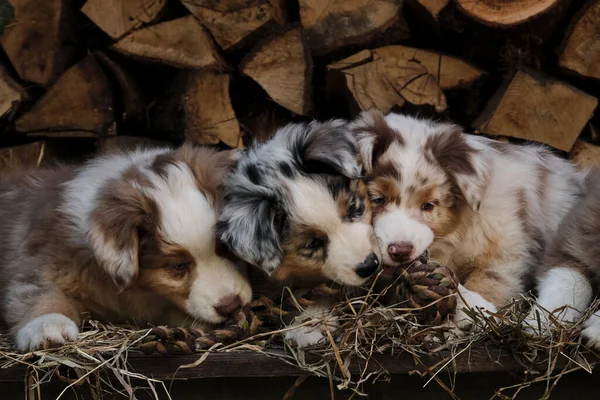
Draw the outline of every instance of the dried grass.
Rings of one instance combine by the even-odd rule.
[[[454,399],[453,387],[455,380],[455,360],[473,351],[497,348],[510,355],[522,366],[524,379],[513,386],[497,389],[496,396],[501,399],[514,398],[525,388],[535,383],[545,385],[544,398],[548,398],[558,382],[565,374],[577,370],[591,371],[600,356],[581,343],[579,336],[582,323],[565,325],[552,318],[546,327],[550,334],[543,336],[532,334],[523,329],[523,322],[533,301],[525,298],[516,300],[493,315],[479,310],[470,312],[476,329],[468,333],[458,334],[450,328],[419,325],[411,309],[404,308],[401,304],[389,307],[377,306],[378,295],[370,291],[360,296],[346,299],[334,308],[340,319],[340,329],[333,335],[327,332],[327,342],[307,351],[299,351],[281,341],[282,335],[289,327],[259,334],[230,345],[217,345],[200,355],[196,363],[184,367],[198,366],[212,352],[235,351],[255,351],[279,358],[315,375],[329,379],[332,388],[352,390],[356,395],[362,395],[367,382],[387,380],[390,374],[378,363],[377,354],[410,354],[422,375],[426,378],[425,386],[434,380]],[[128,368],[127,358],[151,331],[88,321],[78,342],[60,347],[23,354],[15,352],[6,334],[0,334],[0,369],[13,368],[19,365],[27,367],[27,390],[40,398],[40,385],[57,377],[67,383],[63,394],[73,387],[87,385],[94,398],[101,398],[104,393],[119,393],[131,399],[139,388],[149,391],[158,399],[160,392],[169,396],[165,383],[136,373]],[[440,371],[451,373],[451,383],[445,383],[440,377]],[[430,355],[443,356],[435,365],[428,365]],[[591,306],[582,322],[600,305],[598,301]],[[325,321],[314,320],[303,323],[307,325],[318,324]],[[499,359],[490,359],[490,363],[499,363]],[[352,369],[359,365],[359,373]]]

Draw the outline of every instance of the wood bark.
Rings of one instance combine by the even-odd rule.
[[[43,5],[37,0],[9,0],[14,9],[14,18],[5,28],[0,41],[8,57],[21,79],[45,86],[51,83],[70,66],[75,62],[78,56],[79,50],[76,44],[78,38],[76,24],[77,20],[69,0],[44,0]]]
[[[181,68],[203,68],[207,67],[218,68],[223,68],[225,63],[220,56],[214,43],[210,36],[192,15],[154,25],[133,32],[114,44],[113,48],[119,52],[150,61],[159,62]]]
[[[239,124],[231,104],[229,91],[230,81],[229,75],[206,70],[204,71],[195,71],[189,74],[186,87],[182,101],[182,106],[184,114],[184,133],[187,140],[200,144],[217,144],[221,142],[232,148],[241,147],[241,133]]]
[[[26,92],[19,83],[16,82],[9,74],[5,67],[0,66],[0,118],[15,112],[20,103],[27,98]]]
[[[82,8],[81,11],[91,20],[114,40],[118,39],[129,32],[142,26],[142,25],[152,23],[157,17],[167,4],[167,0],[88,0]]]
[[[328,89],[330,94],[335,97],[336,93],[343,93],[350,105],[352,114],[375,107],[387,113],[395,106],[401,106],[408,102],[415,105],[432,105],[439,113],[447,109],[447,102],[443,91],[468,87],[481,78],[483,71],[459,59],[430,51],[403,46],[387,46],[371,50],[365,50],[328,66],[328,74],[331,84]]]
[[[596,98],[566,83],[531,70],[523,70],[518,72],[499,89],[487,105],[485,110],[472,125],[486,134],[507,136],[545,143],[560,150],[570,151],[581,132],[591,117],[598,103]]]
[[[316,54],[323,54],[348,45],[365,45],[374,37],[383,33],[396,24],[396,28],[404,31],[398,39],[407,37],[408,28],[402,17],[403,0],[347,0],[343,1],[331,0],[299,0],[301,22],[306,32],[308,43],[312,52]]]
[[[249,1],[239,0],[216,1],[212,0],[182,0],[182,2],[199,21],[208,29],[219,46],[226,51],[239,48],[247,43],[250,39],[254,39],[259,33],[285,25],[285,2],[281,0],[253,0]]]
[[[490,26],[501,27],[510,27],[527,21],[540,16],[544,13],[560,3],[561,0],[469,0],[456,0],[457,4],[462,8],[464,12],[472,18],[480,22]]]
[[[575,163],[579,169],[585,170],[594,167],[600,166],[600,146],[595,145],[591,143],[578,139],[569,154],[569,159]]]
[[[33,108],[16,121],[15,128],[19,133],[54,136],[80,136],[109,135],[115,133],[113,110],[113,99],[109,83],[103,71],[93,55],[90,55],[63,74]]]
[[[305,115],[311,111],[312,106],[311,95],[312,59],[306,48],[302,30],[298,28],[294,28],[281,35],[277,35],[272,37],[257,48],[243,60],[240,68],[242,73],[250,77],[258,83],[274,101],[296,114]]]
[[[571,32],[566,38],[559,60],[559,65],[564,68],[582,76],[591,78],[600,79],[600,0],[589,1],[572,23]]]

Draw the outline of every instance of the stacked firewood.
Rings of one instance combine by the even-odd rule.
[[[242,147],[269,136],[275,127],[290,121],[311,118],[351,117],[374,106],[385,112],[393,110],[455,120],[471,132],[513,141],[528,140],[547,144],[584,165],[600,163],[599,117],[593,117],[600,94],[600,0],[135,0],[0,0],[1,43],[4,53],[0,55],[0,173],[16,168],[43,165],[55,158],[80,159],[100,151],[129,148],[140,143],[179,143],[185,140],[228,148]]]

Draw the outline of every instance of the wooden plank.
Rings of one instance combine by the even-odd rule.
[[[201,364],[192,368],[180,368],[184,365],[194,364],[203,354],[183,355],[152,355],[130,354],[128,361],[131,370],[143,375],[163,380],[179,379],[251,377],[279,377],[308,375],[310,374],[276,357],[254,352],[239,351],[235,352],[210,354]],[[526,369],[511,354],[498,350],[474,349],[455,358],[449,367],[458,373],[522,372]],[[415,364],[413,357],[407,353],[396,355],[385,354],[376,356],[369,363],[367,371],[374,371],[381,364],[391,375],[404,375],[419,371],[424,371],[423,367]],[[24,367],[17,366],[0,370],[0,381],[22,381],[25,371]],[[438,356],[422,356],[421,360],[429,369],[452,358],[449,353],[442,353]],[[350,373],[358,375],[364,368],[364,361],[355,362],[350,365]],[[548,365],[544,363],[534,366],[528,370],[542,372],[547,370]],[[556,371],[567,365],[568,360],[564,357],[555,366]],[[310,362],[311,358],[309,354],[306,359]]]

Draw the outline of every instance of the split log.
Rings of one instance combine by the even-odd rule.
[[[242,73],[250,77],[262,87],[274,101],[296,114],[305,115],[311,111],[312,105],[311,97],[312,61],[310,54],[306,49],[303,33],[300,28],[294,28],[281,35],[276,35],[258,47],[242,61],[240,68]]]
[[[164,131],[173,141],[187,140],[198,144],[211,145],[222,143],[233,148],[239,147],[241,140],[241,132],[239,124],[231,104],[229,89],[230,81],[230,75],[206,69],[182,71],[174,80],[167,95],[167,99],[157,107],[154,123],[159,131]]]
[[[600,79],[600,0],[596,0],[588,3],[575,18],[572,24],[570,33],[567,37],[563,45],[563,49],[559,59],[559,65],[564,68],[585,77]]]
[[[251,1],[231,0],[217,2],[213,0],[182,0],[183,3],[211,33],[218,45],[225,50],[238,49],[264,32],[276,27],[285,26],[285,12],[283,0],[255,0]]]
[[[116,40],[133,30],[138,28],[145,24],[152,23],[166,6],[168,0],[88,0],[81,9],[83,13],[114,40]]]
[[[95,55],[101,63],[118,83],[119,93],[115,95],[120,99],[120,107],[114,112],[121,112],[120,119],[125,122],[133,121],[140,122],[144,121],[146,117],[145,113],[147,104],[141,82],[137,78],[132,67],[129,71],[121,62],[116,61],[116,53],[110,56],[102,52],[97,52]]]
[[[510,27],[530,20],[537,17],[559,4],[562,0],[461,0],[455,0],[463,11],[472,18],[489,26],[498,27]]]
[[[0,176],[4,175],[10,172],[27,169],[40,167],[46,160],[47,156],[45,150],[45,141],[39,141],[34,143],[4,148],[0,148]]]
[[[200,144],[217,144],[221,142],[232,148],[240,147],[241,139],[241,130],[231,103],[229,91],[230,79],[229,75],[212,71],[205,70],[190,72],[182,102],[185,124],[184,133],[187,140]]]
[[[27,98],[27,94],[20,84],[15,81],[4,67],[0,66],[0,117],[3,117],[11,112],[15,112],[20,103]]]
[[[113,99],[108,80],[94,56],[90,55],[63,74],[32,109],[17,120],[15,126],[18,132],[36,135],[61,136],[80,136],[109,135],[115,133],[113,110]]]
[[[204,30],[192,15],[154,25],[133,32],[114,44],[113,48],[119,52],[151,61],[163,63],[182,68],[202,68],[206,67],[219,68],[225,67],[225,63],[218,53],[215,45],[209,34]]]
[[[594,167],[600,166],[600,146],[595,145],[579,139],[576,142],[573,148],[569,154],[569,159],[575,163],[579,169],[586,169]]]
[[[547,76],[532,70],[523,70],[517,72],[512,79],[506,81],[491,99],[483,113],[473,122],[473,127],[491,135],[500,135],[541,142],[564,151],[570,151],[581,132],[592,116],[598,102],[596,98],[566,83]]]
[[[430,51],[402,46],[388,46],[370,50],[365,50],[328,66],[328,94],[334,98],[341,93],[346,103],[350,103],[351,113],[354,114],[361,110],[367,110],[374,107],[388,113],[395,106],[401,106],[408,102],[415,105],[431,105],[439,112],[445,111],[447,107],[446,97],[442,91],[468,87],[481,78],[484,72],[460,59]]]
[[[408,36],[408,28],[402,16],[403,0],[348,0],[344,1],[326,0],[299,0],[301,23],[305,30],[310,49],[315,54],[323,54],[348,45],[365,45],[377,35],[385,33],[390,36],[388,29],[393,28],[402,31],[399,36],[394,38],[399,40],[404,39]]]
[[[152,139],[146,137],[128,136],[114,136],[110,137],[102,137],[97,139],[96,144],[97,154],[104,154],[122,152],[131,151],[140,148],[149,148],[147,149],[166,147],[172,147],[173,145],[168,142]]]
[[[8,57],[21,79],[39,84],[46,87],[51,83],[76,61],[79,55],[79,50],[76,45],[77,38],[76,27],[77,18],[74,14],[77,10],[71,9],[71,0],[44,0],[43,5],[37,0],[9,0],[14,8],[14,18],[5,28],[0,41]]]

